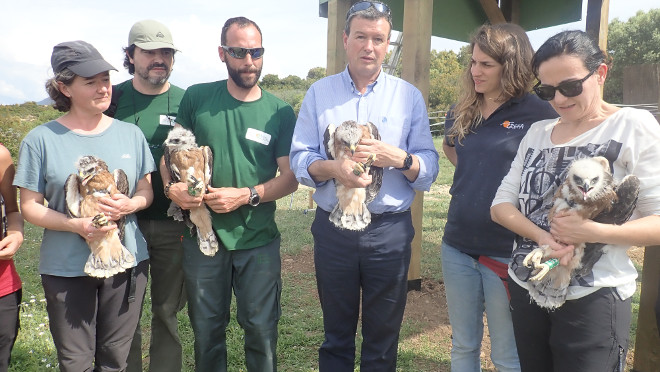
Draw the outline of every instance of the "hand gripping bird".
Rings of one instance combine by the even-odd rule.
[[[373,153],[365,163],[356,163],[353,172],[358,176],[365,172],[372,176],[372,182],[365,188],[348,188],[335,179],[336,192],[338,203],[331,212],[329,219],[338,228],[353,230],[362,230],[368,226],[371,221],[371,215],[366,206],[377,196],[382,183],[383,169],[372,165],[376,159]],[[336,128],[332,123],[327,128],[324,134],[324,146],[329,159],[350,159],[354,153],[357,146],[362,138],[380,139],[377,127],[368,121],[364,126],[349,119]]]
[[[639,179],[633,175],[626,176],[617,185],[610,172],[609,162],[603,156],[576,160],[569,167],[566,178],[554,196],[553,205],[548,216],[549,222],[559,211],[572,210],[585,219],[592,219],[597,222],[613,224],[621,224],[627,221],[634,210],[639,190]],[[540,306],[553,309],[561,306],[565,301],[569,284],[577,275],[588,275],[603,253],[604,243],[582,243],[575,245],[574,255],[567,266],[558,265],[559,259],[546,259],[553,250],[547,246],[536,248],[525,257],[523,264],[532,270],[529,293]]]
[[[100,211],[98,202],[100,198],[107,197],[120,193],[127,195],[129,191],[127,177],[123,170],[117,168],[111,175],[105,162],[94,156],[89,155],[81,157],[75,165],[79,173],[70,175],[65,182],[65,196],[69,216],[78,218],[93,217],[92,223],[97,227],[116,224],[117,228],[109,231],[103,236],[99,238],[85,238],[91,252],[83,271],[93,277],[107,278],[134,266],[135,258],[125,247],[122,243],[124,235],[124,216],[118,222],[111,221]]]
[[[164,143],[164,160],[173,182],[185,182],[188,187],[188,193],[192,196],[204,195],[211,181],[213,162],[213,154],[208,146],[198,146],[194,134],[183,127],[177,126],[170,131]],[[212,225],[211,214],[204,204],[198,207],[183,211],[176,203],[172,202],[167,212],[168,216],[172,216],[176,221],[184,221],[191,230],[191,235],[196,232],[198,244],[202,252],[208,256],[214,256],[220,247]],[[193,225],[196,230],[193,232]]]

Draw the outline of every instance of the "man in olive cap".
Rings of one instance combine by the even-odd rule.
[[[128,45],[124,50],[125,54],[124,66],[133,77],[113,87],[113,103],[107,113],[120,120],[136,124],[143,132],[149,144],[153,156],[158,162],[163,154],[162,145],[174,122],[184,90],[168,82],[177,49],[168,28],[161,23],[153,20],[143,20],[134,24],[129,32]],[[175,221],[166,214],[170,202],[164,195],[161,177],[158,171],[152,177],[154,200],[151,206],[137,214],[139,227],[147,241],[150,259],[152,315],[151,325],[152,329],[150,348],[150,371],[181,371],[182,353],[178,332],[177,313],[186,303],[182,266],[182,248],[181,239],[184,229],[183,223]],[[128,372],[142,372],[141,329],[137,326],[128,360]]]

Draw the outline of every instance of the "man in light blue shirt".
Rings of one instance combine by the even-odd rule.
[[[318,206],[312,229],[319,296],[324,316],[325,340],[319,351],[320,371],[354,371],[355,337],[362,293],[362,343],[361,371],[395,371],[398,337],[406,302],[408,269],[414,232],[409,209],[417,190],[429,190],[438,173],[438,155],[431,137],[425,102],[419,90],[407,82],[383,73],[381,66],[388,48],[391,29],[390,9],[383,3],[365,1],[354,4],[348,12],[343,39],[349,63],[342,73],[325,78],[312,85],[304,99],[295,128],[290,155],[291,167],[300,183],[317,189],[313,197]],[[339,229],[328,220],[329,213],[338,202],[333,179],[350,188],[368,186],[373,179],[366,172],[358,176],[353,173],[354,162],[365,162],[370,153],[376,155],[375,166],[383,168],[382,186],[377,196],[367,207],[372,214],[371,223],[362,231]],[[329,124],[338,125],[347,120],[354,120],[361,124],[371,121],[378,129],[382,140],[362,139],[352,159],[329,160],[323,145],[324,134]]]

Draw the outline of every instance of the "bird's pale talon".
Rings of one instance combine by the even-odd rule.
[[[92,218],[92,225],[97,229],[102,227],[108,224],[108,218],[103,214],[98,214]]]
[[[355,163],[354,167],[353,168],[353,172],[356,176],[360,176],[365,170],[365,168],[362,163]]]

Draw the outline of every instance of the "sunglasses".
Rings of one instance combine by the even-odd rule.
[[[568,97],[575,97],[581,94],[583,90],[583,82],[587,80],[590,76],[594,74],[595,70],[590,72],[587,76],[579,80],[570,81],[561,83],[557,87],[546,85],[541,85],[540,80],[533,88],[534,91],[540,99],[547,101],[554,99],[556,91],[559,91],[563,96]]]
[[[263,55],[265,50],[263,47],[259,48],[249,48],[235,47],[221,46],[228,54],[234,58],[241,59],[245,58],[249,52],[252,59],[260,59]]]
[[[376,10],[382,13],[387,13],[385,14],[390,15],[390,8],[386,4],[378,2],[364,1],[360,1],[362,2],[355,3],[348,11],[346,19],[348,20],[349,17],[356,12],[368,9],[373,6]]]

